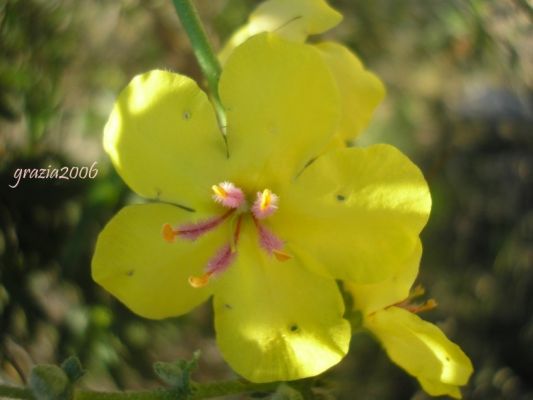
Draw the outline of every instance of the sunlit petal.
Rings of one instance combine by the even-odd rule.
[[[347,352],[350,338],[350,328],[348,322],[342,318],[344,308],[341,296],[334,280],[315,275],[304,269],[296,258],[280,261],[258,248],[253,222],[249,221],[244,229],[235,264],[227,270],[220,280],[212,283],[216,286],[214,303],[217,340],[224,357],[237,372],[249,380],[257,382],[293,380],[317,375],[340,361]]]

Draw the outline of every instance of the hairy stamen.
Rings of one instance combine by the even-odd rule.
[[[238,216],[237,222],[232,242],[223,246],[208,262],[205,269],[205,273],[200,276],[189,276],[189,284],[194,288],[201,288],[208,284],[210,278],[222,273],[232,264],[235,259],[237,254],[236,249],[237,243],[239,239],[241,226],[242,216]]]
[[[194,240],[215,228],[228,218],[235,210],[231,209],[221,216],[210,218],[206,220],[194,223],[180,225],[178,228],[174,228],[168,223],[163,225],[162,230],[162,235],[165,241],[172,243],[178,236],[188,240],[194,241]]]
[[[258,219],[263,219],[271,215],[278,210],[278,196],[272,192],[268,189],[266,189],[261,192],[257,192],[257,197],[252,207],[252,212],[254,216]]]
[[[225,207],[235,209],[239,207],[244,204],[245,200],[245,196],[242,190],[230,182],[223,182],[218,185],[213,185],[212,189],[214,193],[213,196],[214,201],[218,202]]]
[[[284,246],[284,242],[268,229],[262,225],[254,217],[254,222],[258,230],[259,236],[259,241],[260,245],[268,254],[273,255],[280,261],[285,261],[292,258],[289,254],[283,251]]]

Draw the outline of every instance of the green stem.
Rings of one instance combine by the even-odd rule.
[[[221,67],[217,57],[215,54],[200,20],[197,12],[191,0],[172,0],[173,3],[181,22],[191,42],[192,47],[201,69],[207,81],[212,98],[223,133],[225,133],[225,122],[226,122],[224,110],[221,103],[218,91],[218,83],[221,72]]]
[[[237,381],[223,381],[219,382],[213,382],[195,386],[195,390],[190,400],[204,399],[218,396],[254,392],[274,392],[279,385],[279,382],[265,383],[256,383]]]
[[[0,385],[0,398],[24,399],[33,399],[33,397],[30,390],[25,388],[16,387],[10,386]]]
[[[76,389],[74,393],[73,400],[186,400],[197,400],[229,395],[253,392],[273,392],[278,387],[279,383],[275,382],[271,383],[254,383],[238,381],[222,381],[203,384],[194,384],[194,391],[190,396],[181,398],[174,389],[158,389],[146,391],[102,392]],[[29,389],[9,386],[0,385],[0,397],[15,399],[30,400],[35,400]]]

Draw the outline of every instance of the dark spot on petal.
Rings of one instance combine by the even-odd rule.
[[[233,309],[233,307],[229,304],[224,304],[224,307],[227,309]]]
[[[135,271],[132,269],[130,271],[129,269],[126,273],[127,276],[129,277],[133,276]]]
[[[296,324],[291,324],[289,328],[291,332],[297,332],[299,330],[299,326]]]
[[[269,134],[276,136],[279,132],[277,125],[274,123],[270,123],[267,129]]]
[[[344,202],[346,199],[347,198],[343,195],[339,194],[336,197],[336,199],[340,202]]]
[[[447,355],[446,357],[446,361],[448,361],[449,363],[450,359]]]
[[[191,119],[192,115],[190,111],[184,111],[183,114],[183,119],[186,120],[187,120]]]

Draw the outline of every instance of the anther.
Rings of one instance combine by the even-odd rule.
[[[209,260],[206,267],[206,271],[203,275],[199,276],[189,276],[189,284],[194,288],[200,288],[208,284],[210,278],[217,275],[222,273],[232,264],[235,259],[237,253],[230,244],[226,244]]]
[[[252,207],[252,212],[257,219],[263,219],[273,214],[278,208],[278,196],[270,191],[269,189],[266,189],[261,192],[257,192],[257,197]]]
[[[282,262],[291,259],[292,257],[291,255],[281,250],[278,250],[274,249],[273,251],[272,249],[272,253],[276,258],[277,260]]]
[[[245,201],[245,196],[242,190],[234,185],[233,183],[227,182],[223,182],[218,185],[213,185],[212,189],[214,193],[213,195],[213,199],[225,207],[235,209],[240,207]]]
[[[207,285],[211,274],[209,273],[205,273],[200,276],[190,276],[188,279],[189,284],[194,288],[201,288]]]
[[[173,243],[174,242],[177,235],[176,231],[174,230],[170,224],[167,223],[163,225],[162,230],[162,235],[165,241],[169,243]]]

